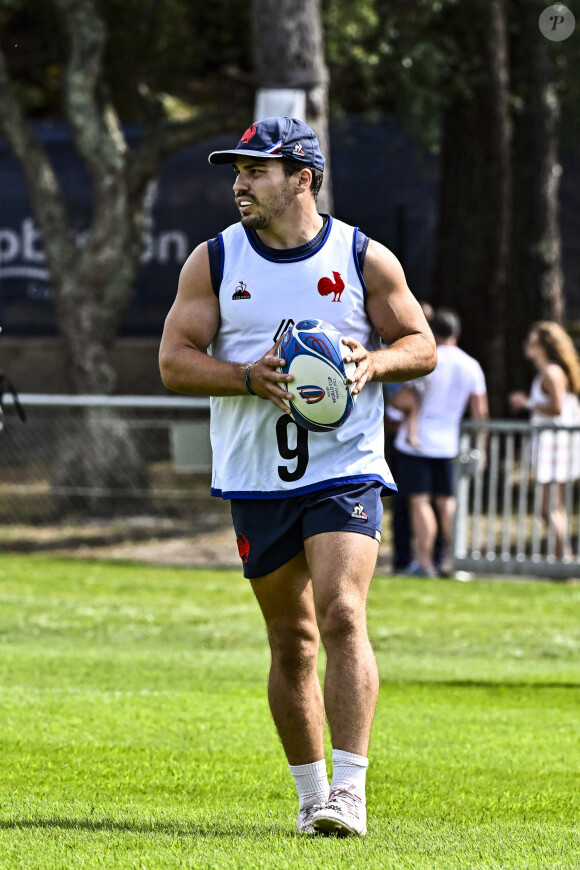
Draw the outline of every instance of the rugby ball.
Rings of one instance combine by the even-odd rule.
[[[351,351],[343,341],[341,333],[330,324],[322,320],[313,319],[300,321],[289,328],[283,335],[279,349],[279,355],[285,361],[280,371],[293,375],[294,380],[286,386],[295,398],[286,402],[296,423],[305,428],[315,432],[322,432],[337,429],[344,424],[352,412],[356,399],[348,380],[357,367],[353,362],[345,364],[342,358]]]

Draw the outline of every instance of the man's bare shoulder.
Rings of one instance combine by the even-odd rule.
[[[395,286],[406,285],[406,281],[401,263],[393,252],[383,244],[370,238],[365,258],[363,273],[364,277],[367,282],[379,279],[382,282],[388,281]]]
[[[178,292],[185,295],[204,295],[208,290],[212,290],[209,255],[207,242],[202,242],[190,253],[181,270],[179,279]]]
[[[181,270],[176,298],[166,318],[162,337],[160,355],[166,374],[165,384],[175,383],[169,379],[172,373],[171,362],[183,346],[192,346],[205,352],[213,340],[219,325],[219,301],[213,290],[211,279],[207,243],[202,243],[196,247],[188,257]]]

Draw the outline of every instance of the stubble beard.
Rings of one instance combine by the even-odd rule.
[[[293,195],[288,188],[283,188],[279,193],[272,197],[271,202],[261,203],[262,211],[258,214],[242,216],[241,221],[243,227],[247,229],[260,230],[264,230],[269,229],[275,219],[283,215],[287,210],[293,200]],[[260,204],[254,200],[255,204]]]
[[[270,225],[271,222],[266,215],[248,215],[242,216],[241,220],[242,226],[246,229],[260,230],[267,229]]]

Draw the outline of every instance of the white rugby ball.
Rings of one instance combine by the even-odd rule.
[[[296,423],[314,432],[322,432],[337,429],[345,423],[353,409],[357,396],[352,394],[353,385],[347,382],[356,369],[356,363],[344,363],[343,357],[351,352],[343,340],[341,333],[329,323],[318,319],[298,321],[285,332],[280,343],[279,354],[285,362],[280,371],[292,374],[295,379],[287,385],[289,392],[293,393],[294,399],[286,402]]]

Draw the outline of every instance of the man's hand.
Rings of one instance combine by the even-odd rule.
[[[356,339],[349,337],[343,337],[343,341],[349,348],[351,353],[344,356],[344,363],[355,362],[356,368],[349,380],[350,383],[355,385],[352,390],[353,395],[359,394],[367,381],[372,380],[374,370],[372,356],[372,352],[368,350]]]
[[[265,355],[252,364],[249,374],[250,385],[255,394],[261,398],[270,400],[286,414],[291,414],[291,410],[283,400],[291,400],[295,395],[287,391],[285,385],[294,380],[292,375],[277,371],[277,369],[284,365],[285,360],[278,355],[280,340]]]

